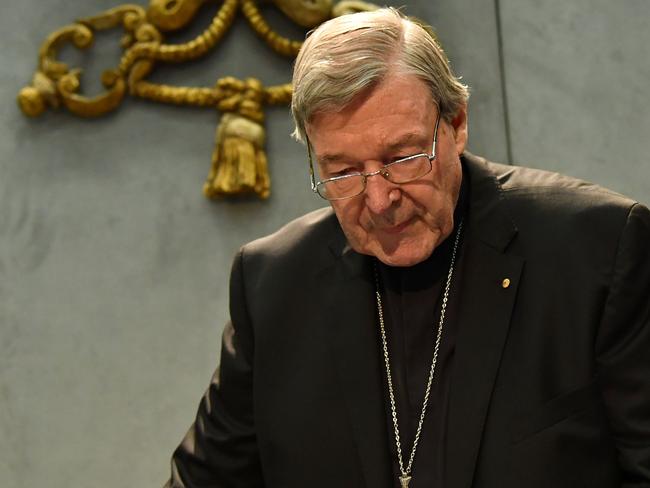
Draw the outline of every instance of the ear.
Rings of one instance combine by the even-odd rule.
[[[467,114],[467,105],[463,104],[454,117],[451,122],[451,125],[454,131],[454,137],[457,154],[460,155],[464,151],[468,137]]]

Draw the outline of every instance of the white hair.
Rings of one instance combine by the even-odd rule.
[[[295,124],[294,138],[306,142],[305,126],[315,113],[340,110],[349,104],[360,93],[378,84],[390,73],[410,74],[416,76],[428,85],[433,100],[439,108],[442,119],[450,122],[466,102],[469,95],[468,89],[451,71],[447,57],[430,27],[406,17],[394,8],[384,8],[373,11],[350,14],[332,19],[322,24],[309,35],[296,58],[293,75],[293,95],[291,109]]]

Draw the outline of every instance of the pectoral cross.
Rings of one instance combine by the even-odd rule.
[[[408,488],[411,478],[411,476],[406,475],[398,477],[402,488]]]

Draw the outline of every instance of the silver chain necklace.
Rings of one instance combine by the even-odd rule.
[[[407,488],[412,478],[411,473],[413,463],[425,416],[436,366],[439,349],[441,341],[446,309],[459,241],[463,224],[461,220],[456,233],[455,240],[443,295],[435,344],[421,412],[408,463],[405,469],[403,461],[397,414],[397,409],[394,395],[388,349],[383,314],[379,274],[375,263],[374,270],[376,289],[376,297],[383,352],[385,364],[391,411],[400,473],[399,480],[402,488]]]

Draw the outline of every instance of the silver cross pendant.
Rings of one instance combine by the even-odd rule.
[[[408,488],[408,486],[411,480],[411,476],[406,475],[398,477],[402,488]]]

